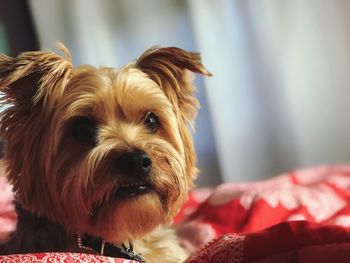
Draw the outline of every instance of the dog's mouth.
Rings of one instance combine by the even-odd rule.
[[[147,183],[143,182],[139,182],[141,183],[132,183],[124,184],[120,186],[116,193],[117,196],[123,197],[127,197],[131,198],[132,197],[136,197],[147,193],[151,191],[152,189],[151,185]]]

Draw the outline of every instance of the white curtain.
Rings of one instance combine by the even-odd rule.
[[[56,40],[61,40],[71,48],[75,64],[86,63],[101,65],[119,66],[134,58],[147,48],[156,44],[177,46],[190,50],[196,50],[202,52],[204,63],[215,76],[205,80],[205,93],[200,81],[199,95],[203,105],[197,124],[195,139],[202,175],[200,185],[220,183],[220,169],[224,181],[243,181],[260,179],[294,168],[325,163],[344,162],[350,160],[350,86],[350,75],[348,71],[350,64],[350,23],[349,18],[350,2],[346,0],[208,0],[122,0],[118,1],[106,0],[30,0],[31,5],[42,48],[52,48]]]
[[[294,168],[325,163],[344,162],[350,160],[350,76],[349,72],[350,60],[350,23],[348,14],[350,2],[345,0],[247,0],[243,1],[221,0],[216,1],[204,0],[189,0],[198,44],[210,69],[214,72],[215,78],[206,80],[208,96],[221,167],[225,181],[253,180]]]

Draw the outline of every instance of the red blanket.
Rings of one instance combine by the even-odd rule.
[[[223,184],[214,189],[200,189],[193,192],[176,220],[179,225],[179,234],[183,244],[194,254],[188,262],[259,262],[263,263],[284,262],[350,262],[350,165],[339,165],[337,166],[325,166],[296,171],[278,176],[263,182]],[[197,250],[204,246],[202,250]]]
[[[192,252],[192,256],[187,262],[248,262],[263,263],[286,262],[350,262],[350,166],[344,165],[337,166],[325,166],[292,172],[261,182],[224,184],[212,189],[198,189],[192,192],[189,200],[184,206],[175,220],[181,242]],[[0,237],[14,228],[14,214],[10,203],[11,197],[7,185],[0,179],[0,189],[8,189],[4,191],[0,190]],[[53,257],[60,258],[62,262],[68,262],[77,261],[77,257],[88,257],[81,254],[71,254],[54,253],[50,254],[26,255],[44,261]],[[111,259],[89,255],[87,262],[103,262]],[[18,255],[17,258],[7,262],[18,262]],[[0,257],[0,262],[8,258]]]

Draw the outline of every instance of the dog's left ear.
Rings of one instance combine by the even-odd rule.
[[[188,52],[179,48],[173,47],[168,47],[166,48],[152,48],[146,51],[136,62],[136,67],[144,72],[154,81],[160,86],[174,106],[179,108],[175,111],[181,113],[182,117],[187,124],[192,122],[197,112],[199,104],[194,95],[195,88],[192,83],[193,79],[191,72],[198,73],[211,77],[211,73],[206,70],[202,64],[199,53]]]
[[[72,67],[68,50],[63,45],[59,45],[60,49],[68,56],[68,59],[49,51],[34,51],[24,52],[15,57],[9,57],[0,53],[0,92],[2,92],[0,99],[1,116],[0,123],[0,132],[5,144],[9,141],[12,141],[6,145],[5,158],[9,160],[8,167],[9,172],[8,177],[13,186],[13,191],[17,193],[17,196],[23,204],[30,205],[36,197],[35,191],[37,191],[36,185],[39,179],[39,171],[38,166],[43,164],[40,162],[33,162],[37,156],[41,154],[41,145],[36,142],[35,137],[40,136],[44,130],[49,128],[39,114],[49,114],[51,109],[53,109],[55,104],[62,96],[66,82],[68,81],[72,73]],[[32,133],[28,132],[28,128]]]
[[[47,102],[48,100],[47,96],[53,95],[59,97],[62,90],[60,88],[68,79],[71,74],[72,68],[70,55],[68,49],[61,44],[57,46],[64,52],[68,59],[49,51],[36,51],[24,52],[16,57],[10,57],[0,53],[0,91],[6,94],[8,99],[12,102],[29,105],[33,103],[35,104],[40,101]]]

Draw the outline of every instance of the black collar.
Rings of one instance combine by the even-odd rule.
[[[78,235],[77,238],[77,244],[79,248],[88,250],[96,252],[101,255],[111,257],[115,257],[134,260],[139,262],[146,263],[145,262],[140,255],[135,253],[131,244],[129,244],[129,248],[124,245],[123,243],[121,247],[120,247],[104,241],[100,238],[90,237],[92,236],[86,235],[81,235],[83,236]]]

